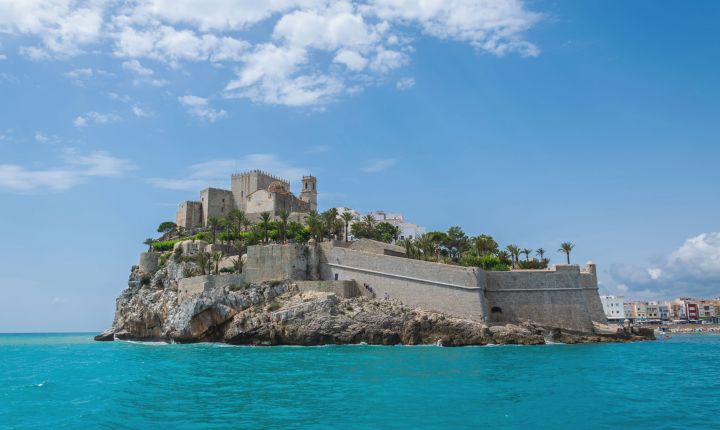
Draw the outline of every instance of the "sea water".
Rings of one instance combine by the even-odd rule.
[[[152,429],[308,428],[367,429],[478,428],[501,429],[720,429],[720,335],[677,335],[668,340],[623,344],[607,344],[446,348],[431,346],[234,347],[214,344],[174,345],[157,343],[93,342],[90,334],[0,334],[0,428],[55,429],[59,428]]]

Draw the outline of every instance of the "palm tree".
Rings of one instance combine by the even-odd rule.
[[[530,249],[524,248],[526,249],[522,249],[521,253],[525,255],[526,259],[526,262],[529,261],[529,256],[532,252],[532,250]]]
[[[414,256],[414,244],[412,239],[407,238],[405,239],[398,240],[396,244],[405,248],[407,258],[413,258]]]
[[[354,215],[351,212],[347,211],[342,213],[341,218],[344,223],[345,233],[344,238],[347,243],[348,240],[349,224],[354,219]]]
[[[243,231],[244,224],[247,218],[244,212],[237,209],[231,209],[228,214],[228,220],[236,227],[237,231]]]
[[[375,218],[370,214],[367,214],[362,220],[366,227],[368,232],[372,232],[374,229],[377,222]]]
[[[259,215],[261,216],[260,226],[263,232],[263,239],[267,244],[269,237],[269,233],[271,218],[271,216],[269,212],[263,212]]]
[[[560,252],[562,252],[566,254],[567,260],[567,264],[570,264],[570,254],[573,249],[574,249],[575,245],[574,243],[570,242],[563,242],[558,250]]]
[[[290,215],[289,212],[283,210],[279,214],[280,221],[278,225],[278,229],[280,234],[281,242],[285,243],[285,238],[288,224],[288,220]]]
[[[311,210],[305,217],[306,224],[311,233],[315,238],[316,241],[321,241],[321,235],[320,233],[322,229],[322,224],[319,213],[315,210]]]
[[[520,249],[517,245],[511,244],[506,247],[507,251],[511,254],[514,266],[515,265],[517,265],[519,261],[518,262],[518,257],[520,253]]]
[[[215,265],[215,275],[219,274],[219,264],[223,257],[223,256],[222,252],[214,252],[211,257]]]
[[[323,213],[322,215],[324,226],[324,233],[327,233],[328,236],[331,240],[336,229],[338,214],[338,210],[335,208],[331,208]]]
[[[216,217],[210,217],[208,220],[208,225],[210,228],[212,232],[212,243],[215,244],[216,242],[216,235],[219,228],[221,227],[222,223],[220,219]]]
[[[210,262],[210,256],[207,252],[203,251],[201,251],[196,254],[195,260],[200,269],[201,273],[201,275],[206,275],[207,273],[207,269]]]
[[[544,255],[546,251],[542,248],[540,248],[536,250],[536,254],[540,257],[540,260],[542,260],[544,259]]]
[[[142,243],[149,246],[148,252],[151,252],[153,249],[153,244],[154,240],[152,238],[148,238]]]

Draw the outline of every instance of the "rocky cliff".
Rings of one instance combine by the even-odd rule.
[[[178,304],[177,283],[183,268],[171,262],[151,277],[136,268],[131,273],[128,286],[118,298],[115,318],[111,328],[97,336],[95,340],[147,340],[185,343],[196,342],[221,342],[246,345],[298,345],[353,344],[363,343],[388,345],[403,344],[439,344],[447,346],[498,344],[543,344],[549,341],[569,343],[586,342],[611,342],[637,340],[645,337],[623,333],[602,335],[563,332],[556,329],[540,327],[531,323],[500,325],[488,325],[474,320],[451,317],[440,313],[410,308],[396,302],[361,297],[344,299],[332,293],[322,292],[303,292],[290,281],[249,285],[230,289],[218,288],[198,294]]]

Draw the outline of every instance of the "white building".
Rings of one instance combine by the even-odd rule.
[[[386,222],[400,229],[400,235],[399,239],[414,239],[426,233],[426,229],[413,223],[406,222],[403,215],[398,213],[389,213],[379,210],[369,213],[378,222]]]
[[[617,322],[622,323],[626,318],[624,296],[599,296],[606,316],[609,322]]]

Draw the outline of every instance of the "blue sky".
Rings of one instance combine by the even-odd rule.
[[[720,145],[718,2],[711,1],[541,1],[511,2],[379,0],[326,3],[320,0],[283,0],[272,3],[147,0],[126,3],[60,0],[0,1],[0,232],[5,248],[0,264],[0,331],[99,330],[111,323],[116,295],[125,287],[129,269],[161,220],[172,220],[179,201],[196,198],[203,186],[228,186],[231,171],[259,167],[290,178],[296,190],[302,173],[318,176],[321,209],[333,206],[402,212],[411,220],[434,230],[460,224],[468,234],[490,233],[501,243],[556,250],[561,241],[575,241],[574,262],[596,261],[600,270],[601,292],[649,299],[682,296],[720,297],[720,236],[717,222]],[[552,252],[552,261],[561,262],[561,254]]]

